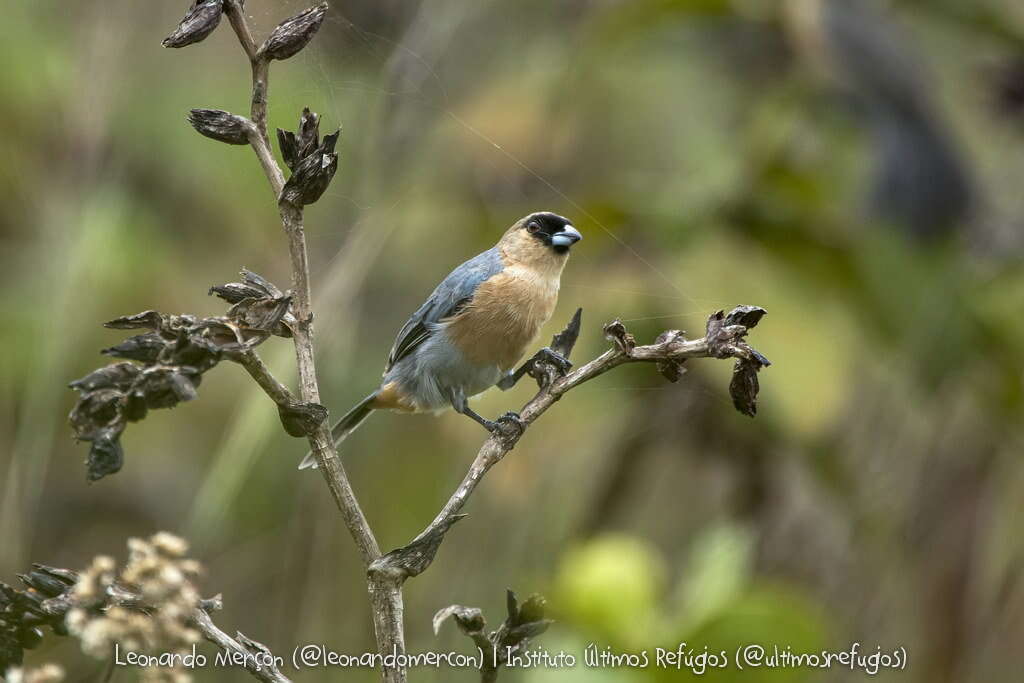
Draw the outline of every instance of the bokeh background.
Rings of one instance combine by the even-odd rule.
[[[1024,666],[1024,544],[1017,530],[1023,499],[1024,192],[1024,6],[1014,0],[897,0],[881,5],[825,0],[480,0],[348,0],[334,5],[312,46],[271,71],[270,125],[292,128],[304,104],[322,113],[324,130],[342,126],[340,168],[327,196],[307,211],[323,397],[336,415],[374,386],[394,333],[448,269],[487,247],[519,216],[542,208],[570,216],[585,236],[568,265],[551,335],[582,305],[585,324],[576,359],[602,352],[601,324],[619,316],[642,341],[672,327],[699,333],[709,312],[752,303],[770,311],[751,339],[770,358],[756,420],[735,413],[726,392],[731,363],[695,361],[682,382],[668,386],[651,367],[624,367],[582,387],[552,409],[484,482],[428,572],[405,587],[409,650],[470,648],[450,624],[435,638],[430,616],[451,602],[480,606],[495,625],[502,617],[505,588],[546,594],[557,623],[538,644],[579,654],[588,642],[626,651],[688,643],[715,651],[754,641],[802,649],[906,646],[911,667],[880,681],[999,681]],[[123,338],[100,322],[146,309],[214,315],[224,309],[206,290],[248,267],[286,287],[289,261],[272,199],[251,151],[202,139],[184,121],[191,106],[248,111],[248,68],[226,21],[204,44],[177,51],[160,48],[188,2],[7,2],[0,32],[0,120],[4,150],[0,254],[0,579],[10,582],[33,561],[78,568],[100,553],[123,557],[125,538],[167,530],[185,536],[206,568],[202,590],[225,595],[221,627],[241,630],[286,656],[297,643],[318,642],[348,653],[374,649],[360,562],[319,475],[294,470],[306,448],[281,432],[273,405],[236,366],[225,364],[207,375],[197,400],[128,427],[124,471],[91,485],[65,419],[76,397],[66,384],[106,361],[97,352]],[[483,437],[465,418],[381,414],[345,443],[344,456],[353,484],[383,547],[403,545],[430,520],[464,473]],[[635,682],[678,679],[676,671],[578,669],[503,672],[502,681]],[[27,662],[60,661],[73,681],[94,680],[105,664],[83,656],[75,640],[51,637]],[[848,681],[859,673],[792,671],[776,674],[725,672],[717,680]],[[248,0],[248,11],[262,33],[305,4]],[[478,404],[485,416],[517,408],[532,394],[527,384],[487,395]],[[276,338],[261,350],[280,377],[294,381],[292,346]],[[296,679],[375,681],[372,671],[312,671]],[[475,680],[472,673],[422,670],[416,681]],[[222,670],[198,674],[197,680],[250,680]]]

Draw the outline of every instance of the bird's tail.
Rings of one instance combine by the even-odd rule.
[[[377,392],[373,392],[362,400],[351,409],[333,426],[331,434],[335,444],[339,444],[353,432],[369,415],[374,409],[372,404],[377,397]],[[319,465],[314,455],[311,451],[305,457],[297,468],[301,470],[315,468]]]

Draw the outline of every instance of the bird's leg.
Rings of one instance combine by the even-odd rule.
[[[452,406],[455,411],[469,417],[481,425],[491,433],[498,433],[508,436],[503,426],[508,425],[521,434],[524,429],[523,422],[517,413],[507,412],[494,421],[484,418],[469,407],[467,398],[461,389],[448,389],[447,394]]]
[[[549,347],[543,347],[534,356],[526,361],[516,370],[502,377],[497,384],[498,388],[502,390],[507,390],[511,388],[526,374],[537,377],[534,372],[538,363],[545,363],[553,366],[558,374],[565,375],[573,365],[570,361]]]

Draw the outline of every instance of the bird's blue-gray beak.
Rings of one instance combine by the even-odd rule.
[[[582,239],[582,234],[571,225],[566,225],[562,230],[552,235],[551,242],[553,246],[562,247],[568,247]]]

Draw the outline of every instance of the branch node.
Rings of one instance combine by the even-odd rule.
[[[627,331],[621,320],[616,319],[605,325],[603,330],[606,337],[609,341],[613,342],[622,354],[630,358],[636,345],[636,341],[633,335]]]
[[[656,367],[659,373],[669,381],[673,383],[678,382],[686,372],[684,365],[686,359],[667,359],[656,361]],[[668,330],[661,333],[655,340],[655,344],[670,349],[674,344],[686,341],[683,331],[679,330]]]
[[[440,524],[431,526],[423,533],[407,545],[391,551],[370,563],[367,572],[372,579],[399,585],[408,578],[422,573],[432,562],[440,545],[451,526],[465,517],[465,514],[456,514],[447,518]]]
[[[287,404],[278,404],[279,415],[285,431],[291,436],[301,438],[309,437],[316,433],[320,426],[327,421],[329,414],[328,410],[325,406],[315,403],[291,403]]]

